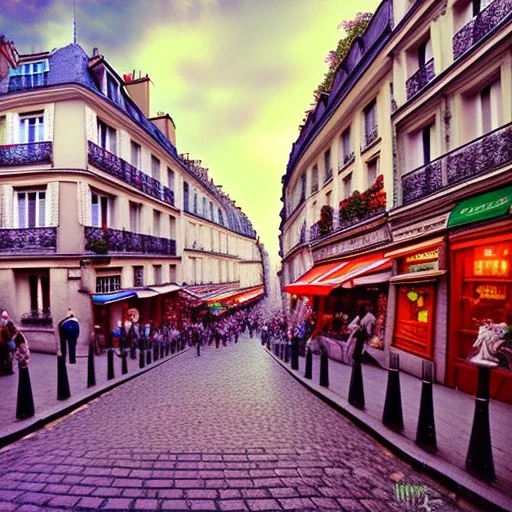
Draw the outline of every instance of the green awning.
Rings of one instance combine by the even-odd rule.
[[[500,189],[482,194],[465,200],[461,202],[454,208],[449,217],[448,222],[448,227],[452,227],[500,217],[511,211],[512,201],[512,185]]]

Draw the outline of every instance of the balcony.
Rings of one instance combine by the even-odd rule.
[[[47,85],[47,73],[41,73],[43,74],[27,75],[10,76],[9,81],[8,91],[9,93],[29,90]]]
[[[109,228],[104,229],[99,227],[85,227],[86,250],[92,252],[99,254],[116,253],[155,254],[169,256],[176,256],[176,241],[166,238],[147,235]]]
[[[454,60],[458,59],[467,51],[493,31],[502,21],[511,16],[512,10],[512,0],[495,0],[462,28],[453,38],[453,48]]]
[[[432,58],[422,67],[415,72],[406,82],[406,92],[408,100],[419,92],[435,77],[434,64],[434,59]]]
[[[37,228],[27,228],[5,229],[0,229],[0,253],[25,253],[29,252],[38,253],[51,253],[56,251],[57,227],[39,227]]]
[[[0,167],[6,167],[21,166],[44,163],[45,164],[51,164],[53,155],[52,148],[52,142],[47,141],[43,142],[38,142],[19,144],[0,145]]]
[[[324,178],[324,184],[328,182],[333,176],[333,170],[334,169],[331,168],[327,169]]]
[[[484,174],[506,164],[512,162],[512,122],[442,156],[426,165],[412,171],[402,177],[402,201],[404,205],[411,203],[447,187],[469,180],[474,177]]]
[[[89,163],[109,174],[134,187],[140,191],[162,201],[174,206],[174,192],[169,188],[164,186],[156,179],[144,173],[129,163],[92,142],[88,140],[88,159]]]
[[[378,138],[378,126],[375,126],[367,131],[365,134],[365,146],[361,148],[361,151],[363,151],[376,141]]]

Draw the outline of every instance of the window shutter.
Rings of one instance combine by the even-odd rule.
[[[14,191],[12,185],[3,185],[3,195],[2,193],[3,200],[2,217],[3,215],[2,223],[3,228],[14,228],[14,208],[18,206],[14,204]]]
[[[98,145],[97,128],[96,115],[94,111],[89,107],[85,105],[85,115],[86,133],[86,139],[93,142]]]
[[[45,141],[53,141],[54,125],[54,104],[50,104],[45,107],[43,120],[44,126],[44,134],[43,136]]]
[[[87,183],[79,180],[77,190],[78,196],[78,200],[79,222],[84,226],[91,226],[92,219],[91,212],[91,204],[92,198],[90,189]]]
[[[59,224],[59,182],[52,182],[48,184],[46,192],[46,200],[45,225],[49,227],[57,227]]]

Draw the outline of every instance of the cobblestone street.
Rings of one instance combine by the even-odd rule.
[[[205,348],[199,359],[192,350],[113,390],[45,429],[6,448],[0,454],[0,511],[77,510],[338,510],[356,511],[425,510],[447,511],[466,510],[470,508],[429,478],[400,460],[300,385],[266,353],[257,340],[243,339],[239,344],[219,349]],[[426,489],[426,495],[416,497],[419,505],[413,508],[395,488],[397,482],[405,489]]]

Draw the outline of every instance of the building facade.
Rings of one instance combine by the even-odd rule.
[[[283,290],[299,296],[311,296],[323,318],[322,334],[343,346],[345,316],[353,317],[361,307],[369,307],[376,317],[374,334],[369,351],[385,364],[390,351],[400,354],[400,368],[421,377],[423,360],[434,363],[436,381],[473,393],[476,388],[476,367],[468,362],[483,321],[512,325],[511,217],[512,191],[512,99],[509,93],[512,84],[511,1],[420,1],[390,0],[381,2],[363,36],[356,39],[338,69],[329,95],[323,96],[308,117],[291,152],[287,171],[283,178],[283,201],[281,232]],[[492,372],[491,393],[495,398],[512,403],[512,346],[505,342],[495,356],[500,366]]]
[[[168,299],[194,285],[210,284],[209,298],[219,289],[239,296],[263,287],[263,272],[259,241],[249,219],[212,180],[206,169],[176,151],[176,130],[172,118],[164,112],[150,118],[149,77],[119,76],[97,50],[89,57],[79,45],[73,44],[51,52],[20,56],[19,65],[0,82],[0,304],[24,330],[32,348],[47,351],[55,350],[55,326],[71,307],[81,324],[80,347],[85,348],[93,325],[99,324],[107,335],[129,306],[139,308],[141,317],[159,322],[165,318]]]

